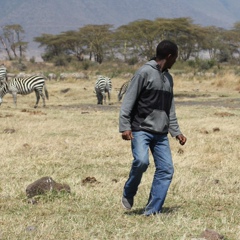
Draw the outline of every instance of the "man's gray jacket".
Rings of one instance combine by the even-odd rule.
[[[130,82],[121,106],[119,120],[119,131],[123,132],[127,130],[136,131],[147,131],[156,134],[166,134],[170,131],[171,136],[175,137],[181,133],[176,116],[173,92],[173,81],[172,77],[167,70],[163,72],[161,72],[155,60],[151,60],[141,67],[135,74]]]

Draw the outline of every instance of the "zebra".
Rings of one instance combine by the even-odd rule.
[[[130,82],[131,81],[127,81],[123,83],[119,91],[118,96],[118,101],[122,101],[121,100],[123,96],[126,92],[129,84]]]
[[[0,69],[0,84],[2,84],[8,80],[7,73],[7,69],[4,64],[1,64]]]
[[[95,90],[98,101],[98,104],[103,104],[103,99],[105,104],[106,104],[106,93],[108,94],[108,98],[109,102],[110,102],[112,86],[112,83],[110,78],[103,76],[99,76],[95,84]]]
[[[8,93],[12,94],[15,106],[17,105],[17,94],[26,95],[34,91],[35,91],[36,97],[36,103],[34,107],[35,108],[37,108],[40,97],[41,96],[43,101],[43,105],[45,108],[45,96],[46,95],[47,100],[48,98],[48,93],[45,82],[45,78],[43,77],[34,75],[34,76],[23,78],[14,78],[7,82],[3,84],[0,88],[0,104],[1,106],[3,96]],[[43,89],[44,87],[44,90],[45,94],[44,96]]]

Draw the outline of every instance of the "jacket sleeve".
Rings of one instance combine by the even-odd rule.
[[[133,109],[140,93],[143,85],[144,79],[140,74],[135,74],[130,82],[126,92],[120,109],[119,120],[119,132],[123,132],[129,130],[131,130],[131,117]]]
[[[175,107],[174,97],[173,96],[172,101],[169,117],[169,132],[173,138],[174,137],[175,137],[181,134],[182,134],[179,127],[178,121],[176,116]]]

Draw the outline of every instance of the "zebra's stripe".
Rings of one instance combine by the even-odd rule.
[[[45,96],[46,95],[47,100],[48,98],[48,92],[46,88],[45,82],[45,78],[44,78],[40,76],[29,76],[31,77],[23,78],[14,78],[7,83],[4,83],[0,88],[0,104],[1,104],[3,96],[8,93],[12,94],[14,100],[15,106],[16,104],[17,98],[17,94],[26,95],[34,91],[35,91],[36,97],[36,103],[34,107],[36,108],[38,104],[41,95],[43,102],[43,106],[45,106]],[[43,94],[43,89],[44,89],[45,95]]]
[[[105,104],[106,104],[106,92],[108,95],[108,100],[110,101],[111,92],[112,88],[112,83],[110,78],[103,76],[99,76],[95,84],[95,91],[97,96],[98,102],[98,104],[103,104],[103,99]]]
[[[124,82],[121,87],[118,94],[118,101],[122,101],[121,100],[123,96],[126,92],[129,84],[131,82],[129,81],[125,82]]]
[[[3,65],[1,65],[0,68],[0,81],[1,83],[7,80],[7,70],[5,66]]]

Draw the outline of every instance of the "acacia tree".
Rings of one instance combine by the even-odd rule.
[[[57,35],[47,34],[42,34],[42,36],[34,38],[34,41],[40,43],[39,47],[45,47],[45,52],[42,56],[43,60],[46,61],[50,61],[54,59],[57,57],[66,56],[64,57],[72,56],[76,57],[79,61],[83,61],[83,44],[81,39],[82,39],[79,33],[75,31],[66,31],[68,32],[64,32]]]
[[[88,25],[82,28],[77,31],[69,31],[56,35],[46,34],[42,34],[42,36],[34,38],[34,41],[40,43],[39,47],[45,47],[45,53],[42,57],[45,61],[49,61],[53,60],[57,56],[67,56],[72,55],[76,57],[79,61],[83,60],[83,53],[88,54],[89,52],[89,59],[91,60],[93,56],[96,61],[101,64],[111,44],[112,38],[112,33],[110,29],[112,25],[105,24],[107,25]]]
[[[236,31],[232,30],[223,30],[221,34],[222,38],[221,44],[219,50],[219,61],[224,61],[226,62],[234,59],[234,54],[237,53],[238,55],[239,51],[239,35]]]
[[[211,27],[202,27],[202,31],[204,34],[204,38],[201,45],[202,49],[207,51],[209,53],[210,59],[215,60],[219,62],[225,62],[230,60],[234,58],[234,53],[238,53],[239,45],[239,34],[234,29],[232,30],[228,30],[221,28],[220,28],[213,26],[209,26]]]
[[[42,56],[43,60],[46,61],[50,61],[56,57],[61,55],[64,54],[65,50],[64,43],[59,35],[46,34],[42,34],[40,37],[36,37],[35,36],[34,41],[40,43],[39,47],[45,47],[45,52]]]
[[[201,35],[201,28],[199,25],[193,24],[192,19],[190,18],[181,18],[179,19],[174,19],[173,22],[175,23],[176,33],[175,37],[176,36],[175,40],[179,46],[180,51],[180,58],[184,61],[186,61],[190,59],[190,57],[196,57],[196,56],[199,52],[199,43],[203,37],[203,35]]]
[[[23,35],[25,32],[21,25],[17,24],[13,24],[15,25],[7,25],[2,28],[2,33],[0,36],[0,40],[6,52],[9,59],[10,60],[12,60],[14,58],[20,58],[24,57],[24,54],[26,51],[28,43],[24,41],[23,42],[24,37]]]
[[[155,50],[156,46],[161,40],[166,39],[176,42],[179,47],[179,58],[185,61],[191,57],[196,55],[199,45],[199,41],[204,37],[200,30],[201,30],[201,27],[193,24],[191,18],[179,18],[173,19],[159,18],[154,21],[146,20],[141,20],[135,21],[127,25],[121,26],[117,29],[116,33],[121,40],[121,44],[119,44],[119,48],[125,59],[127,54],[129,55],[138,56],[140,55],[144,57],[151,58],[155,54]]]
[[[201,37],[200,32],[200,26],[196,25],[193,24],[191,18],[179,18],[171,19],[159,18],[155,20],[158,24],[158,27],[159,39],[166,39],[174,41],[179,47],[179,59],[186,61],[187,60],[192,56],[195,56],[196,52],[197,52],[198,42]]]
[[[9,60],[12,60],[12,57],[9,49],[5,42],[4,38],[1,36],[0,35],[0,40],[3,46],[3,48],[6,52]]]
[[[239,61],[240,57],[240,22],[236,22],[234,25],[233,29],[225,32],[225,39],[227,39],[227,43],[229,46],[233,56],[234,58],[234,54],[236,54]]]
[[[119,49],[122,54],[123,54],[125,61],[127,58],[127,56],[133,56],[131,57],[137,56],[135,57],[141,56],[144,58],[148,58],[148,59],[154,56],[155,52],[155,46],[157,42],[158,35],[156,22],[149,20],[138,20],[136,21],[129,23],[131,24],[120,26],[116,31],[116,35],[121,44],[119,44]]]
[[[236,23],[232,30],[226,30],[212,26],[210,27],[202,27],[193,23],[192,18],[179,18],[173,19],[159,18],[153,21],[149,20],[138,20],[122,26],[113,31],[112,26],[108,24],[100,25],[87,25],[75,31],[68,31],[57,35],[45,34],[33,40],[40,43],[40,47],[45,47],[45,54],[42,56],[45,61],[52,60],[57,56],[61,56],[68,57],[69,55],[74,56],[80,61],[83,60],[83,55],[89,54],[89,59],[101,63],[109,56],[124,56],[125,61],[140,57],[146,59],[150,59],[155,53],[156,46],[161,40],[166,39],[174,41],[179,47],[179,59],[184,61],[188,60],[192,57],[197,58],[201,51],[208,51],[211,59],[221,61],[229,61],[236,52],[237,54],[240,47],[240,22]]]
[[[78,61],[82,61],[83,60],[84,46],[81,33],[74,31],[66,31],[68,32],[63,32],[63,33],[59,35],[60,41],[61,39],[63,46],[64,44],[64,49],[66,49],[66,54],[68,55],[72,55],[76,57]]]
[[[204,37],[202,41],[201,42],[201,49],[207,51],[211,60],[217,60],[220,49],[223,48],[223,39],[222,37],[223,29],[214,26],[210,26],[208,27],[202,27],[201,30],[204,35]]]
[[[101,64],[103,60],[105,55],[109,49],[110,44],[111,46],[112,40],[112,33],[111,29],[113,26],[109,24],[105,24],[103,25],[87,25],[79,29],[79,33],[82,38],[83,45],[85,46],[86,52],[87,53],[88,51],[89,55],[89,59],[91,60],[93,56],[95,60],[95,61]]]

